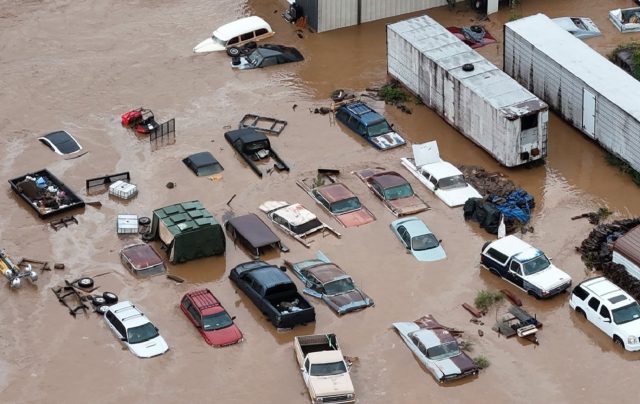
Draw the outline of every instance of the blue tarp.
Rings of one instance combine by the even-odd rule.
[[[488,201],[494,204],[496,208],[504,215],[505,219],[512,218],[517,219],[522,225],[529,221],[534,202],[534,198],[520,187],[505,197],[495,196],[488,197]]]

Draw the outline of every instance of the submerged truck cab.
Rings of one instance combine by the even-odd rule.
[[[297,360],[312,403],[355,403],[355,393],[349,372],[349,368],[339,347],[335,334],[323,334],[294,337],[294,348]]]

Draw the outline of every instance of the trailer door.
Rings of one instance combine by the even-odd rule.
[[[583,117],[582,128],[585,133],[592,138],[595,138],[595,116],[596,102],[595,95],[588,90],[583,88]]]
[[[454,96],[455,92],[454,89],[455,87],[453,79],[449,76],[446,76],[444,82],[444,103],[443,107],[444,111],[444,116],[447,121],[453,124],[455,121],[455,113]]]

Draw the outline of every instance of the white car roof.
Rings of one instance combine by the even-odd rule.
[[[443,343],[434,332],[428,329],[420,329],[410,334],[412,337],[415,336],[419,339],[426,348],[430,348],[436,346],[442,345]]]
[[[117,319],[121,321],[125,328],[130,328],[145,324],[151,321],[136,307],[129,301],[123,301],[111,306],[110,306],[109,310],[114,314]]]
[[[257,16],[250,16],[226,24],[218,28],[213,32],[213,36],[225,41],[237,36],[263,28],[271,32],[273,32],[269,24],[261,18]]]
[[[291,224],[297,226],[318,218],[317,216],[305,208],[300,203],[293,204],[283,201],[266,201],[258,207],[264,212],[267,213],[271,212],[281,217]]]
[[[599,277],[594,279],[583,282],[581,287],[591,292],[597,296],[609,300],[607,305],[612,308],[616,308],[619,306],[624,306],[631,303],[635,300],[623,290],[609,280],[603,277]],[[626,299],[614,299],[615,303],[608,299],[623,296]]]
[[[510,235],[503,238],[497,240],[491,243],[490,247],[494,248],[510,257],[523,252],[531,253],[531,259],[535,256],[538,250],[530,245],[524,241],[513,235]],[[519,257],[524,258],[530,254],[525,254]]]
[[[461,171],[457,169],[454,165],[450,163],[445,161],[440,162],[428,164],[423,166],[423,169],[427,170],[434,177],[439,180],[439,179],[458,175],[462,175]]]

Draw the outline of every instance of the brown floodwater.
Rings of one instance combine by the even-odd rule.
[[[442,240],[449,258],[435,263],[419,263],[406,253],[388,228],[394,218],[350,171],[378,165],[404,172],[398,159],[411,153],[408,147],[380,153],[347,131],[329,116],[310,113],[313,108],[328,105],[328,95],[337,87],[357,91],[386,82],[385,24],[401,17],[320,34],[305,32],[302,39],[280,16],[286,1],[185,0],[29,1],[0,1],[0,143],[5,157],[0,163],[0,178],[5,180],[46,167],[87,200],[100,201],[104,205],[74,212],[80,224],[54,231],[9,190],[0,193],[0,240],[9,254],[66,263],[66,270],[43,273],[36,285],[13,291],[3,282],[0,293],[0,401],[9,403],[80,402],[187,402],[199,400],[233,403],[303,403],[309,400],[291,348],[294,335],[336,332],[346,355],[358,358],[351,372],[360,403],[474,402],[631,402],[637,399],[632,383],[640,356],[615,349],[612,341],[570,310],[566,295],[538,302],[478,268],[478,255],[483,242],[493,237],[464,220],[460,209],[449,209],[410,177],[413,186],[432,207],[419,215]],[[342,237],[316,237],[309,250],[274,228],[292,252],[265,255],[271,263],[312,258],[319,249],[349,272],[376,303],[375,307],[339,318],[316,301],[317,323],[279,333],[228,280],[230,268],[251,258],[228,240],[226,255],[170,266],[170,272],[187,280],[180,285],[164,277],[136,280],[120,265],[118,251],[137,237],[115,235],[116,215],[126,213],[150,216],[153,209],[198,198],[218,218],[255,211],[265,199],[301,202],[342,233]],[[536,231],[523,237],[543,250],[577,282],[588,276],[575,248],[593,227],[586,220],[570,221],[571,217],[606,205],[618,218],[640,214],[640,187],[605,162],[603,150],[553,114],[549,129],[549,154],[546,164],[534,168],[506,169],[424,106],[412,106],[411,116],[379,102],[374,103],[412,143],[437,140],[442,156],[453,163],[478,165],[492,171],[502,171],[537,198],[532,224]],[[111,291],[138,304],[161,330],[171,349],[164,356],[144,361],[123,350],[97,314],[70,316],[49,288],[84,275],[106,274],[95,279],[101,291]],[[410,321],[430,312],[443,323],[463,330],[474,346],[471,356],[485,355],[492,363],[479,377],[440,387],[419,364],[391,327],[393,321]],[[257,71],[233,71],[225,54],[193,55],[190,50],[217,26],[246,14],[261,14],[277,32],[272,41],[299,47],[306,61]],[[290,173],[271,173],[260,180],[229,147],[222,135],[248,112],[286,119],[290,125],[271,143],[291,167]],[[493,311],[483,319],[485,326],[473,325],[460,303],[472,302],[478,289],[510,288],[543,323],[539,346],[501,338],[491,330]],[[296,179],[313,176],[317,167],[341,169],[341,178],[377,216],[377,221],[361,228],[343,229],[294,184]],[[620,34],[607,19],[608,9],[631,6],[628,0],[525,1],[517,11],[504,10],[483,23],[501,43],[501,26],[515,14],[525,15],[541,11],[552,17],[578,14],[592,18],[605,35],[586,42],[604,54],[636,34]],[[178,308],[179,297],[195,287],[210,287],[233,316],[245,335],[244,343],[221,349],[209,348]],[[176,143],[153,151],[149,142],[120,127],[119,114],[142,105],[153,109],[159,121],[176,117]],[[86,195],[84,179],[129,170],[140,194],[128,204],[102,193]],[[37,142],[37,136],[58,129],[69,130],[89,153],[67,161]],[[180,162],[187,154],[210,150],[226,169],[218,182],[196,177]],[[427,11],[444,25],[470,25],[477,16],[460,5],[455,12],[442,8]],[[500,65],[502,50],[500,43],[479,49],[486,58]],[[177,184],[172,190],[164,187],[169,180]]]

